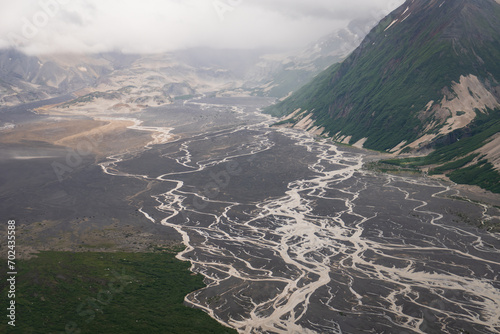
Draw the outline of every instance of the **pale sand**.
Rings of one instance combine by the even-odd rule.
[[[498,133],[491,137],[491,141],[476,151],[476,152],[481,154],[482,155],[486,155],[487,160],[493,164],[496,170],[500,171],[500,133]]]
[[[77,151],[85,151],[86,153],[96,155],[99,159],[112,154],[116,154],[141,148],[152,141],[155,133],[128,129],[136,123],[130,120],[108,120],[104,121],[100,120],[67,120],[62,121],[40,122],[19,125],[12,129],[5,131],[0,134],[0,143],[24,143],[31,141],[45,142],[57,146],[64,146]]]
[[[135,123],[132,121],[118,120],[108,120],[104,122],[105,124],[98,125],[88,130],[76,133],[55,141],[54,144],[58,145],[67,146],[73,147],[78,142],[87,138],[98,138],[108,133],[115,133],[122,130],[134,125]],[[102,124],[102,121],[95,121]]]
[[[484,113],[487,109],[494,109],[500,105],[495,96],[481,83],[477,77],[473,75],[466,76],[460,76],[460,83],[454,83],[452,88],[456,95],[456,97],[450,100],[445,96],[441,102],[441,108],[450,110],[452,114],[452,118],[449,118],[440,132],[440,134],[446,134],[466,126],[476,118],[476,109],[477,109]],[[456,114],[460,111],[466,113],[462,115]]]
[[[454,98],[448,99],[445,94],[441,102],[437,103],[430,101],[423,113],[427,113],[432,110],[434,116],[444,121],[437,123],[433,123],[431,127],[426,128],[426,132],[440,124],[444,124],[438,134],[428,134],[424,135],[408,145],[410,148],[418,148],[429,143],[438,136],[447,134],[457,129],[463,128],[471,123],[476,117],[476,109],[484,113],[488,109],[494,109],[500,107],[500,102],[485,86],[476,76],[472,75],[461,76],[459,83],[453,81],[452,90]]]

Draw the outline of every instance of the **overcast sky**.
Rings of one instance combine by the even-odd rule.
[[[405,0],[19,0],[0,0],[0,48],[13,46],[30,53],[123,51],[130,53],[155,53],[200,46],[209,46],[221,48],[301,47],[325,35],[345,26],[353,19],[360,17],[373,17],[379,19],[403,3]]]

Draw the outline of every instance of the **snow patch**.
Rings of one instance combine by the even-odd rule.
[[[412,13],[410,12],[407,16],[402,19],[400,18],[402,17],[407,13],[410,7],[408,6],[405,10],[400,16],[400,17],[392,21],[392,22],[384,31],[384,32],[391,28],[391,27],[397,23],[400,23],[405,21]]]
[[[390,28],[396,23],[397,23],[399,19],[395,19],[384,31],[386,31]]]
[[[408,17],[407,15],[403,20],[400,21],[403,22],[407,19],[407,18],[411,16],[411,12],[409,15],[408,13]]]

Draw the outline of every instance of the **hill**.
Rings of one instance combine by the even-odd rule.
[[[377,150],[399,153],[434,150],[440,150],[453,144],[445,159],[426,160],[435,163],[446,163],[467,157],[467,163],[450,171],[487,164],[495,174],[500,168],[499,136],[500,124],[500,3],[494,0],[408,0],[400,7],[383,19],[367,36],[356,50],[341,65],[333,65],[287,99],[267,109],[270,114],[283,117],[281,124],[300,127],[315,133],[329,136],[338,141]],[[459,144],[460,139],[468,139],[476,144],[470,145]]]

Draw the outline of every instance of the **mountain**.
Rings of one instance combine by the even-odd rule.
[[[193,95],[217,92],[222,95],[256,95],[282,98],[302,86],[333,62],[337,62],[345,58],[355,47],[375,23],[376,16],[354,19],[347,27],[327,36],[299,51],[289,51],[277,54],[271,50],[244,50],[228,49],[222,50],[205,47],[186,49],[163,54],[147,55],[128,55],[116,52],[103,54],[85,55],[78,54],[62,55],[58,54],[37,56],[27,55],[12,49],[0,50],[0,107],[35,101],[72,93],[78,98],[67,107],[92,102],[98,108],[112,109],[118,112],[139,110],[147,106],[157,106]]]
[[[341,61],[351,53],[380,18],[376,12],[367,17],[359,17],[351,21],[347,27],[337,30],[298,50],[288,50],[280,52],[273,50],[218,50],[205,47],[177,51],[173,53],[178,62],[199,69],[218,69],[219,73],[227,82],[224,94],[240,93],[244,92],[254,95],[282,98],[292,93],[307,83],[316,75],[327,68],[330,64]]]
[[[290,94],[306,84],[318,74],[327,68],[333,63],[339,62],[343,60],[356,48],[366,35],[377,23],[380,18],[374,13],[372,16],[357,18],[350,22],[347,27],[341,29],[333,32],[300,50],[289,54],[266,54],[260,57],[259,62],[255,66],[246,76],[247,86],[251,88],[256,94],[261,95],[281,98]]]
[[[125,66],[116,69],[98,78],[95,83],[77,92],[77,98],[60,106],[61,110],[82,110],[95,113],[117,113],[121,114],[139,112],[148,107],[155,107],[171,103],[178,99],[184,99],[195,95],[211,93],[221,91],[234,91],[242,86],[243,82],[229,67],[218,64],[209,57],[202,59],[197,54],[199,50],[193,50],[180,53],[149,55],[142,55]]]
[[[287,99],[271,107],[266,111],[276,116],[282,116],[281,125],[301,127],[315,133],[329,136],[338,141],[372,149],[400,153],[437,149],[428,162],[444,163],[456,159],[456,155],[465,159],[459,168],[471,168],[478,164],[500,171],[500,152],[490,147],[499,147],[500,113],[500,0],[409,0],[383,19],[367,36],[356,50],[341,64],[333,65]],[[445,146],[450,151],[440,156]]]
[[[135,57],[118,54],[105,54],[90,56],[61,55],[31,56],[12,49],[0,50],[0,106],[6,106],[39,100],[66,94],[94,84],[97,79],[111,72],[115,69],[126,65]]]
[[[129,55],[116,52],[90,55],[78,54],[63,55],[59,54],[36,56],[27,55],[15,50],[0,50],[0,106],[12,106],[21,103],[30,102],[73,93],[78,97],[72,105],[82,102],[103,102],[110,107],[117,105],[116,109],[135,109],[147,106],[156,106],[171,102],[176,98],[210,92],[225,90],[231,91],[242,87],[245,83],[244,76],[249,66],[258,61],[258,56],[249,51],[195,49],[156,55]]]
[[[128,105],[132,97],[137,106],[158,105],[172,102],[175,98],[217,91],[224,95],[249,94],[281,98],[288,95],[305,84],[330,64],[344,59],[355,47],[376,23],[378,13],[368,17],[354,19],[346,28],[336,31],[301,50],[277,53],[273,50],[222,50],[205,47],[174,51],[166,54],[144,55],[129,55],[116,52],[88,55],[77,54],[27,55],[13,49],[0,49],[0,107],[41,100],[74,92],[82,100],[106,99],[108,104]],[[127,96],[131,86],[135,87],[132,96]]]

